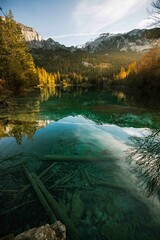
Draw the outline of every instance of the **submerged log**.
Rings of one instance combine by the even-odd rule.
[[[69,182],[76,174],[79,169],[78,169],[74,171],[69,174],[63,178],[62,179],[58,179],[52,186],[51,185],[49,189],[51,189],[59,185],[59,184],[63,184]]]
[[[29,200],[31,201],[27,201],[19,205],[5,211],[0,214],[0,216],[3,215],[7,214],[20,208],[21,207],[25,206],[26,205],[34,202],[36,200]],[[1,239],[0,238],[0,240],[1,240]]]
[[[74,224],[73,224],[71,219],[67,216],[67,214],[64,209],[60,206],[54,198],[46,188],[42,182],[41,181],[36,174],[32,173],[32,175],[36,183],[41,191],[45,197],[51,208],[58,219],[64,223],[68,232],[70,239],[74,240],[78,240],[78,233],[75,229]]]
[[[48,203],[44,197],[40,189],[31,175],[28,170],[24,167],[25,173],[28,179],[35,191],[40,201],[46,212],[46,213],[50,219],[51,222],[55,222],[53,221],[57,220],[53,212]]]
[[[47,172],[48,174],[48,170],[49,171],[57,164],[55,163],[52,164],[42,172],[41,173],[39,176],[41,179]]]
[[[112,160],[113,158],[114,157],[110,154],[108,155],[97,156],[95,155],[82,156],[76,155],[67,155],[69,156],[61,155],[46,155],[44,156],[44,160],[50,160],[56,162],[75,162],[73,163],[80,162],[107,162],[108,160]]]

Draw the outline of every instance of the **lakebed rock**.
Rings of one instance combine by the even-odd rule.
[[[51,225],[47,224],[46,224],[38,228],[34,228],[26,231],[20,234],[15,237],[13,235],[9,235],[2,238],[0,240],[66,240],[66,229],[64,225],[59,221],[58,221]]]

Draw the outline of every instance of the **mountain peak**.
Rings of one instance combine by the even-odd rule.
[[[34,29],[35,28],[29,27],[20,23],[16,23],[20,26],[22,34],[28,44],[30,48],[35,49],[44,49],[49,50],[64,49],[68,49],[68,48],[55,41],[51,38],[49,38],[46,40],[42,39],[44,38]]]
[[[129,51],[144,52],[154,47],[155,43],[156,45],[157,36],[160,36],[160,28],[155,28],[157,29],[135,29],[129,32],[116,34],[104,33],[100,34],[98,38],[97,38],[93,41],[88,42],[84,45],[83,49],[90,52],[91,53],[98,52],[119,51]]]
[[[109,37],[110,35],[110,33],[102,33],[98,36],[101,37]]]
[[[135,51],[140,52],[147,51],[152,48],[153,48],[157,36],[160,36],[160,28],[146,29],[133,29],[133,30],[126,33],[110,34],[112,33],[103,33],[98,36],[95,40],[87,42],[86,44],[79,46],[70,48],[63,45],[55,41],[51,38],[44,40],[41,35],[37,32],[36,33],[35,29],[24,25],[20,23],[18,23],[21,28],[22,33],[29,46],[33,49],[40,49],[40,48],[48,50],[52,50],[54,51],[59,49],[68,51],[73,52],[79,49],[90,52],[91,53],[98,52],[102,52],[107,53],[113,51]]]
[[[132,30],[127,33],[130,37],[133,36],[137,36],[141,37],[143,33],[144,31],[145,33],[145,29],[135,29],[133,30]]]
[[[27,42],[34,41],[39,41],[39,42],[43,41],[43,40],[42,36],[34,29],[35,28],[29,27],[20,23],[17,24],[20,26],[22,34]]]

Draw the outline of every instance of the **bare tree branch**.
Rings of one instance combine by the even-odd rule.
[[[159,27],[160,25],[160,0],[154,0],[151,5],[153,8],[152,12],[151,10],[150,13],[151,14],[149,18],[154,22],[151,24],[151,25]]]
[[[132,140],[131,148],[128,152],[128,156],[127,160],[131,166],[131,172],[135,174],[137,177],[139,186],[143,188],[147,195],[149,196],[153,195],[158,197],[160,200],[160,129],[156,129],[158,130],[153,130],[150,135],[142,137],[134,137],[130,140]]]

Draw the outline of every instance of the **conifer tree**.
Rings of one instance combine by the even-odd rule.
[[[24,39],[23,39],[19,25],[13,20],[13,16],[11,11],[8,12],[5,17],[0,17],[0,47],[1,45],[0,52],[0,78],[5,80],[8,88],[13,89],[11,90],[17,91],[21,89],[23,87],[27,87],[36,84],[36,71],[33,59],[31,55]]]

